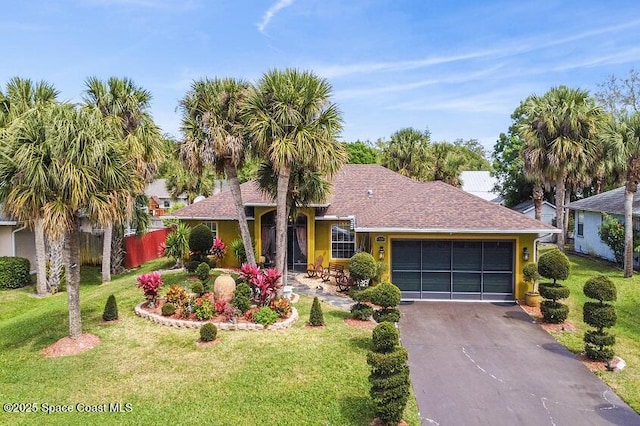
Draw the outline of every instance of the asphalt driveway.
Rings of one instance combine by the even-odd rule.
[[[402,343],[408,349],[412,383],[416,396],[423,425],[610,425],[640,425],[640,417],[607,386],[568,351],[537,325],[517,306],[512,304],[415,302],[404,304],[400,307],[403,314],[400,325]]]

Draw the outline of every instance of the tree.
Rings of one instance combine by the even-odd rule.
[[[595,94],[597,100],[604,110],[611,113],[617,120],[640,112],[640,74],[637,70],[632,68],[629,72],[628,78],[620,79],[614,75],[610,75],[606,81],[598,85],[601,90]]]
[[[126,149],[133,162],[132,171],[146,182],[151,182],[157,170],[157,165],[162,157],[163,141],[158,127],[153,121],[149,111],[151,98],[150,92],[136,85],[131,79],[112,77],[106,81],[102,81],[95,77],[91,77],[86,80],[84,99],[86,104],[100,112],[109,124],[116,138]],[[106,223],[104,227],[102,266],[102,281],[107,282],[111,280],[111,273],[119,272],[123,265],[111,264],[114,223]],[[144,192],[144,188],[139,194],[133,194],[134,198]],[[123,216],[123,220],[130,219]]]
[[[501,133],[494,147],[492,155],[494,172],[493,173],[497,180],[496,188],[500,193],[505,201],[506,207],[512,207],[531,198],[533,194],[533,183],[527,179],[525,175],[524,164],[521,154],[523,143],[521,138],[509,131],[509,134]],[[541,206],[543,199],[543,194],[539,194],[540,209],[536,209],[537,219],[540,220],[541,214]]]
[[[587,91],[560,86],[551,89],[543,96],[532,95],[522,103],[522,120],[517,127],[518,132],[524,141],[523,154],[525,168],[528,174],[555,189],[555,195],[557,226],[563,231],[558,235],[557,246],[564,251],[566,229],[564,215],[565,194],[572,165],[581,165],[582,170],[588,170],[597,157],[596,153],[599,147],[597,137],[604,115],[601,109],[589,95]]]
[[[160,168],[158,175],[166,179],[166,187],[172,197],[176,198],[185,193],[187,194],[187,203],[192,204],[195,198],[200,195],[207,197],[211,195],[214,191],[218,177],[214,169],[209,166],[204,166],[201,173],[194,173],[186,167],[184,163],[180,159],[180,145],[172,140],[165,138],[165,159]]]
[[[8,150],[5,154],[12,158],[17,150],[23,151],[27,161],[22,167],[33,167],[33,170],[23,170],[35,177],[34,186],[39,186],[33,190],[38,195],[20,200],[15,201],[19,204],[13,205],[6,200],[6,195],[10,188],[4,186],[0,191],[0,198],[5,204],[5,210],[34,229],[37,269],[36,294],[41,295],[47,294],[49,285],[47,280],[45,239],[42,212],[39,208],[41,200],[40,196],[46,195],[46,165],[37,161],[38,156],[43,155],[40,150],[48,136],[45,131],[47,115],[46,110],[56,104],[58,92],[53,86],[46,82],[42,81],[35,83],[28,79],[14,77],[7,83],[5,94],[0,93],[0,136],[3,140],[2,147]],[[16,172],[13,162],[9,161],[5,164],[11,169],[8,173]],[[2,178],[1,182],[8,182]],[[14,128],[9,130],[13,124]]]
[[[290,179],[294,166],[317,172],[330,179],[347,160],[346,151],[335,141],[342,127],[341,115],[336,105],[330,102],[331,87],[327,80],[321,78],[310,72],[287,69],[269,71],[263,76],[249,95],[243,113],[249,131],[258,151],[277,173],[276,222],[276,270],[284,275],[286,271],[287,233],[287,221],[292,205],[292,198],[288,199]]]
[[[365,142],[358,140],[354,142],[345,142],[344,146],[348,154],[348,164],[377,164],[380,153],[377,148],[367,141]]]
[[[604,128],[603,135],[608,152],[613,154],[615,163],[625,176],[625,185],[624,262],[624,277],[628,278],[633,276],[633,254],[634,250],[633,239],[633,208],[634,196],[637,192],[640,181],[640,111],[632,116],[624,116],[618,121],[610,120]]]
[[[454,150],[458,152],[464,159],[463,170],[476,171],[484,170],[491,171],[492,169],[491,163],[487,160],[487,154],[484,148],[477,139],[470,139],[468,140],[458,139],[453,142]]]
[[[391,135],[389,142],[381,142],[381,148],[380,159],[383,166],[400,174],[418,180],[424,181],[429,180],[433,173],[430,167],[429,157],[430,135],[428,130],[421,132],[413,128],[406,128],[398,131]]]
[[[432,177],[428,180],[439,180],[457,187],[461,186],[460,176],[465,164],[465,157],[458,151],[454,145],[446,142],[441,142],[432,144],[429,151],[430,161],[432,169]]]
[[[225,79],[206,79],[195,81],[190,90],[180,102],[180,108],[182,112],[182,129],[185,138],[181,148],[181,156],[188,168],[197,174],[202,174],[204,167],[211,166],[218,172],[226,175],[235,204],[241,235],[249,264],[255,265],[256,261],[243,203],[238,176],[238,170],[243,164],[249,145],[245,135],[245,128],[241,116],[241,106],[247,95],[250,85],[245,81],[229,78]]]

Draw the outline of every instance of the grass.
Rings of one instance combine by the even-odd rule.
[[[577,326],[577,333],[562,332],[554,333],[554,337],[574,353],[580,353],[584,351],[584,343],[582,339],[586,331],[592,328],[583,322],[583,304],[589,300],[582,291],[584,284],[590,277],[597,275],[605,275],[612,279],[617,288],[617,301],[615,305],[618,319],[617,323],[610,331],[616,335],[615,353],[627,362],[627,367],[621,372],[613,373],[604,371],[596,373],[606,383],[624,400],[636,411],[640,413],[640,314],[640,275],[636,274],[631,278],[624,279],[622,270],[614,267],[609,263],[582,256],[569,256],[571,264],[571,273],[569,279],[562,283],[571,289],[571,293],[568,299],[562,301],[570,307],[569,319]]]
[[[141,290],[135,287],[135,277],[141,272],[154,270],[164,266],[162,260],[145,264],[142,270],[118,276],[110,284],[100,285],[98,268],[83,268],[81,294],[83,331],[100,336],[101,344],[80,355],[58,358],[43,358],[40,351],[66,335],[68,326],[66,292],[42,299],[32,297],[33,287],[0,292],[0,398],[2,402],[29,403],[73,406],[73,413],[0,413],[0,424],[153,424],[272,425],[367,425],[371,420],[373,407],[368,394],[368,368],[365,359],[370,343],[371,330],[349,327],[344,324],[347,312],[323,304],[326,329],[307,329],[304,324],[309,315],[311,300],[303,297],[296,305],[301,319],[289,330],[282,332],[219,332],[221,343],[212,347],[198,347],[195,343],[199,336],[198,329],[177,329],[157,325],[134,315],[133,307],[143,300]],[[117,402],[130,404],[131,411],[119,413],[78,413],[76,404],[97,405]],[[116,295],[121,322],[101,326],[100,321],[107,297],[112,293]],[[404,418],[412,425],[419,424],[417,407],[412,394]],[[177,274],[165,276],[165,285],[184,281],[184,275]]]

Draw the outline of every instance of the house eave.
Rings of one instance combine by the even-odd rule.
[[[14,221],[0,221],[0,226],[14,226],[18,224],[18,222]]]
[[[198,220],[209,221],[230,220],[238,220],[238,217],[215,217],[193,216],[175,216],[166,215],[158,217],[169,220]],[[247,217],[246,220],[254,220],[254,217]]]
[[[532,229],[497,229],[475,228],[394,228],[372,227],[358,227],[354,230],[357,232],[371,232],[400,233],[414,233],[425,234],[429,233],[442,234],[518,234],[560,233],[561,230],[554,228]]]

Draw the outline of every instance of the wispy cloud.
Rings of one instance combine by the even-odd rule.
[[[192,10],[196,5],[197,1],[191,0],[176,2],[172,0],[90,0],[89,3],[105,6],[128,6],[141,7],[149,9],[154,9],[175,10],[179,9]]]
[[[265,13],[262,18],[262,21],[256,26],[260,32],[264,32],[265,29],[271,20],[275,15],[278,12],[282,9],[289,6],[294,3],[295,0],[278,0],[275,4],[270,7]]]
[[[463,113],[477,113],[510,114],[513,110],[513,98],[518,98],[523,93],[529,93],[528,89],[517,87],[512,87],[507,89],[500,89],[477,94],[461,95],[453,97],[449,94],[438,96],[428,99],[419,99],[404,103],[398,104],[388,107],[391,110],[418,111],[443,111]]]

